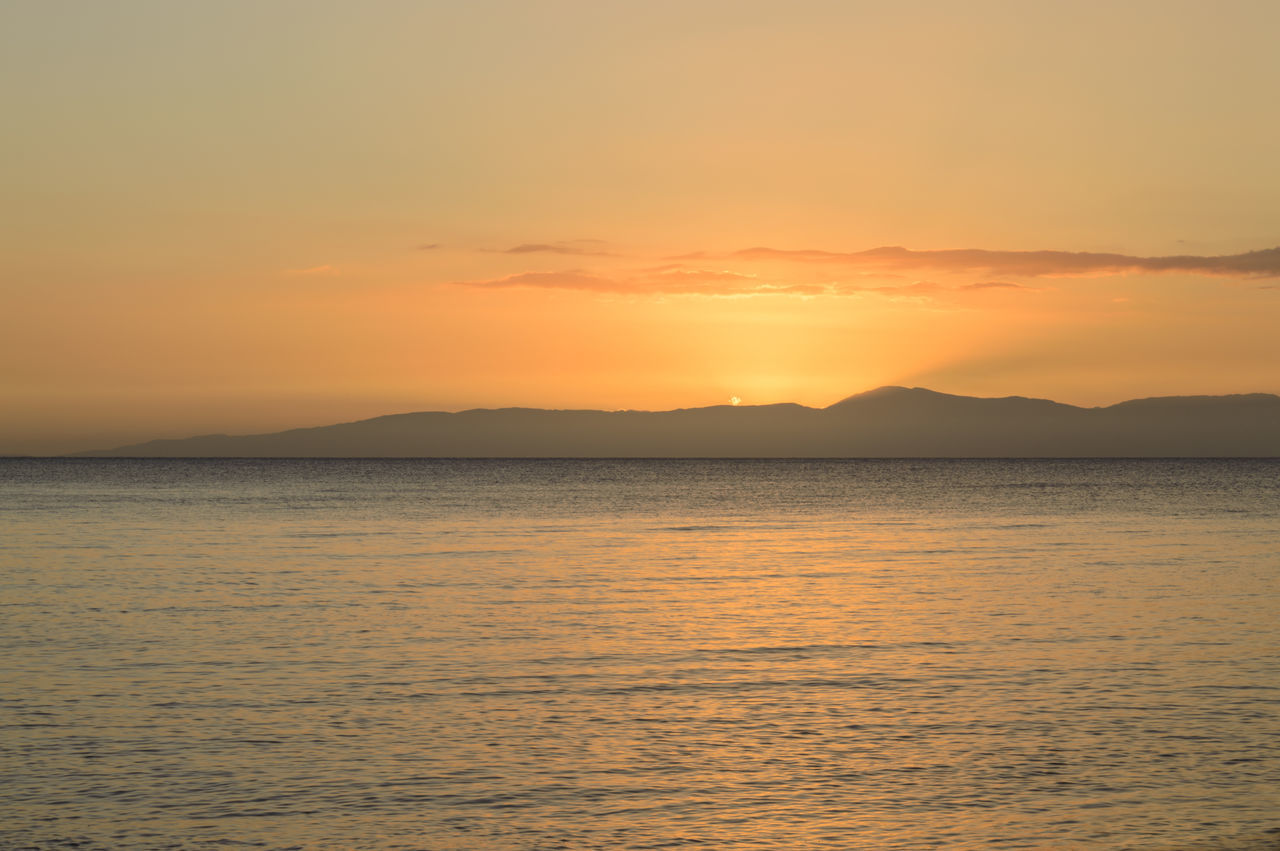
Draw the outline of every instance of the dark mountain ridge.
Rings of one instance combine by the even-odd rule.
[[[1026,397],[983,398],[951,395],[920,388],[884,387],[817,409],[790,403],[754,406],[722,405],[654,412],[511,408],[395,414],[349,423],[245,436],[212,435],[151,442],[79,454],[95,457],[1280,457],[1280,396],[1270,394],[1170,397],[1131,400],[1107,407],[1085,408]]]

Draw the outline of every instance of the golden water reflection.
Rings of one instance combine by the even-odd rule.
[[[858,463],[463,462],[423,463],[123,462],[4,470],[5,744],[4,841],[49,845],[81,839],[96,848],[246,840],[274,847],[745,847],[1156,847],[1261,843],[1274,827],[1280,777],[1276,609],[1277,467],[1272,463]]]

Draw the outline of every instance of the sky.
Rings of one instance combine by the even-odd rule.
[[[514,406],[658,410],[728,402],[825,404],[888,383],[982,396],[1026,395],[1091,406],[1156,395],[1280,391],[1280,88],[1280,4],[1265,2],[940,2],[469,0],[465,2],[7,0],[0,5],[0,453],[56,453],[204,433],[253,433],[410,411]]]

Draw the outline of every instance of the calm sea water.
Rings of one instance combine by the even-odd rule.
[[[1271,848],[1280,833],[1280,461],[234,461],[6,460],[0,472],[0,848],[329,848],[526,849],[627,848]]]

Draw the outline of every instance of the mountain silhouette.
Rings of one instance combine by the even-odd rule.
[[[93,457],[1123,457],[1280,457],[1280,396],[1269,394],[1164,397],[1133,400],[1106,407],[1086,408],[1026,397],[982,398],[951,395],[920,388],[882,387],[819,409],[790,403],[754,406],[716,406],[656,412],[512,408],[397,414],[350,423],[246,436],[212,435],[150,442],[78,454]]]

